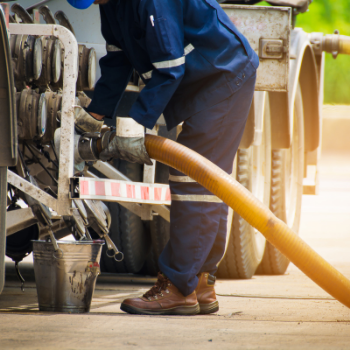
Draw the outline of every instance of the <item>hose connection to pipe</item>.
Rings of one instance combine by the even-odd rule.
[[[314,51],[316,55],[320,55],[324,52],[331,53],[333,56],[333,58],[337,58],[338,54],[343,54],[350,55],[350,36],[339,35],[339,31],[335,30],[334,34],[326,35],[324,37],[323,33],[314,33],[310,34],[310,41],[313,46]]]
[[[266,238],[270,242],[278,249],[293,263],[310,278],[333,297],[350,308],[350,281],[326,261],[309,246],[282,221],[275,216],[268,208],[257,199],[244,187],[229,175],[211,162],[197,153],[171,140],[152,135],[146,135],[145,144],[150,157],[176,169],[189,176],[222,200],[251,225],[261,232]]]

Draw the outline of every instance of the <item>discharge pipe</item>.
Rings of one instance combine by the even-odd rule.
[[[331,53],[335,59],[339,54],[350,55],[350,36],[339,35],[339,32],[336,30],[334,34],[326,35],[324,37],[323,33],[314,33],[310,34],[310,42],[312,43],[315,54],[321,55],[323,51],[324,52]]]
[[[176,169],[189,176],[222,200],[250,224],[258,230],[278,249],[303,272],[323,289],[350,309],[350,281],[326,261],[309,246],[292,230],[282,221],[275,216],[268,208],[257,199],[244,187],[229,175],[205,158],[188,148],[168,139],[148,134],[145,139],[145,144],[150,157]]]

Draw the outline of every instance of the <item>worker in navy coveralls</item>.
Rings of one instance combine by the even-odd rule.
[[[130,117],[146,128],[152,129],[163,112],[169,131],[183,121],[182,131],[178,137],[177,142],[197,152],[230,174],[233,167],[233,163],[244,129],[253,96],[259,60],[246,39],[237,29],[215,0],[94,0],[100,7],[102,32],[107,44],[107,55],[100,60],[101,76],[95,87],[93,100],[86,111],[97,120],[112,115],[130,79],[133,68],[140,74],[145,86],[129,113]],[[216,268],[224,253],[227,228],[228,207],[210,192],[179,171],[170,168],[171,210],[170,239],[159,258],[160,272],[155,286],[140,298],[124,300],[120,308],[126,312],[140,314],[182,314],[186,315],[215,312],[219,308],[214,289]],[[130,157],[123,158],[148,164],[149,158],[145,149],[142,136],[140,145],[142,149],[141,156],[135,156],[130,148]],[[67,0],[75,7],[83,9],[91,5],[93,0]]]

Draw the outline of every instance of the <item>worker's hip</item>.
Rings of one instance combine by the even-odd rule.
[[[230,97],[203,111],[192,116],[184,121],[181,132],[178,137],[177,142],[197,152],[215,164],[228,173],[232,173],[233,161],[236,153],[244,130],[254,92],[255,77],[251,77],[242,88]],[[177,170],[171,168],[169,177],[172,200],[179,201],[202,201],[210,203],[221,203],[221,201],[212,195],[210,192],[190,178]]]
[[[256,71],[254,67],[251,63],[248,63],[245,69],[241,72],[239,76],[235,76],[229,73],[225,72],[216,75],[210,79],[200,81],[195,84],[191,85],[188,89],[179,87],[178,91],[174,95],[164,112],[164,114],[167,124],[169,130],[192,116],[216,105],[236,94],[242,89],[251,90],[251,84],[254,91],[256,76]]]

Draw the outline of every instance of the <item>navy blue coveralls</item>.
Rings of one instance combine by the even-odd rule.
[[[100,5],[102,33],[110,50],[100,61],[102,75],[96,85],[93,99],[88,110],[103,115],[112,116],[134,69],[138,72],[146,85],[129,112],[129,116],[149,129],[153,128],[159,116],[163,113],[169,130],[183,122],[182,130],[177,141],[201,154],[219,166],[228,173],[232,172],[233,160],[243,133],[254,91],[256,72],[259,62],[258,58],[246,39],[237,29],[215,0],[111,0],[106,5]],[[204,271],[214,274],[225,250],[228,208],[224,203],[190,178],[171,168],[169,180],[172,197],[171,212],[170,239],[159,259],[160,269],[185,296],[192,293],[198,282],[197,274]]]

